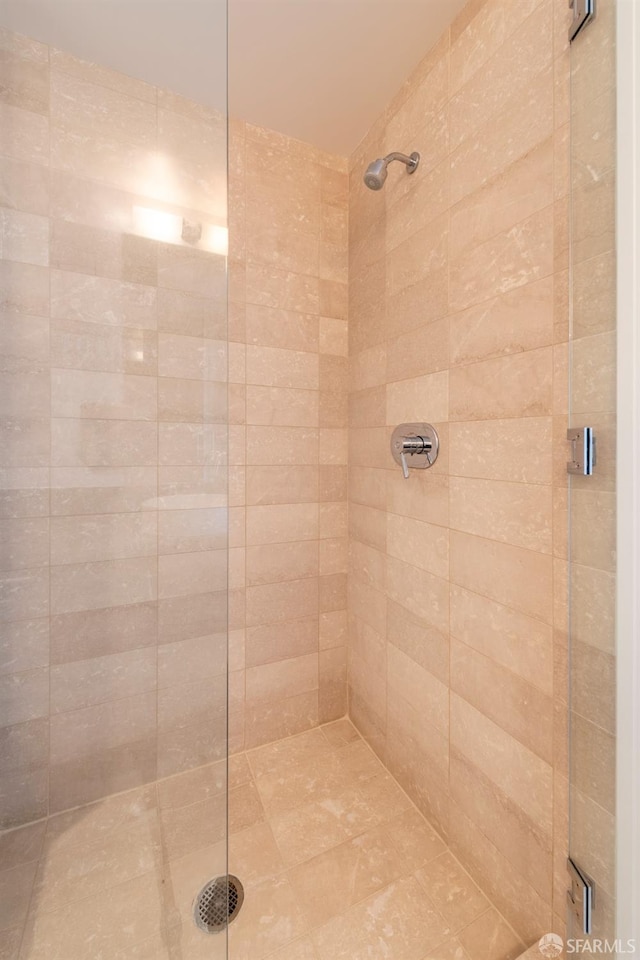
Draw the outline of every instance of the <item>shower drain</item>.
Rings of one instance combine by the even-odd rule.
[[[237,877],[230,875],[218,877],[206,884],[197,896],[194,907],[194,918],[197,926],[202,930],[208,933],[219,933],[237,916],[244,899],[244,891],[241,883]]]

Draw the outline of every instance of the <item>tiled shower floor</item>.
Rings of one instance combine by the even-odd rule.
[[[344,720],[230,758],[230,869],[245,885],[245,904],[229,931],[229,958],[242,960],[508,960],[525,948],[348,722]],[[3,835],[0,841],[0,960],[223,960],[224,936],[203,935],[191,921],[192,900],[203,883],[224,869],[224,767],[214,764]]]

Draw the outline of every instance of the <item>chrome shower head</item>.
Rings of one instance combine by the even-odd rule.
[[[409,156],[399,153],[394,152],[383,158],[377,159],[370,163],[364,175],[364,182],[367,187],[374,191],[382,190],[388,174],[388,167],[389,163],[396,160],[406,164],[408,174],[414,173],[418,166],[420,161],[420,153],[414,152]]]
[[[374,191],[382,190],[388,174],[388,161],[385,159],[378,159],[369,164],[364,176],[364,182],[367,187]]]

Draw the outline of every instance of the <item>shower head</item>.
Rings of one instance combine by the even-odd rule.
[[[376,191],[381,190],[386,180],[388,173],[388,161],[385,159],[378,159],[370,163],[364,175],[364,183],[370,189]]]
[[[382,190],[388,174],[388,167],[389,163],[396,160],[406,164],[408,174],[413,174],[419,165],[420,157],[420,153],[414,152],[409,156],[399,153],[394,152],[383,158],[377,159],[370,163],[364,175],[364,183],[370,189],[374,191]]]

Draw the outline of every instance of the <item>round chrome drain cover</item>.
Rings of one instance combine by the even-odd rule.
[[[194,909],[194,918],[198,927],[208,933],[218,933],[225,929],[238,913],[244,900],[244,891],[241,883],[237,877],[230,875],[225,875],[214,879],[205,885],[196,898]]]

